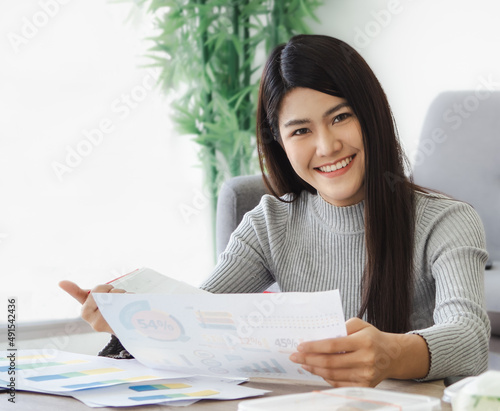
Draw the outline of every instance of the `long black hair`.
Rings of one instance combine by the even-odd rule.
[[[290,192],[296,200],[303,190],[316,193],[315,189],[295,173],[281,145],[278,116],[282,100],[287,93],[297,87],[307,88],[346,99],[360,123],[365,154],[365,177],[364,182],[366,263],[362,284],[362,302],[358,316],[366,315],[368,321],[383,331],[392,332],[404,332],[410,329],[414,237],[415,227],[414,191],[423,189],[413,184],[411,177],[407,177],[405,171],[409,170],[408,161],[401,148],[393,116],[385,94],[376,76],[362,57],[350,46],[338,39],[319,35],[300,35],[291,38],[288,43],[275,48],[266,62],[261,79],[257,113],[257,144],[260,164],[266,185],[272,194],[278,198]]]

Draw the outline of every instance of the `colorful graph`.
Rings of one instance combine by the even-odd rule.
[[[176,389],[191,388],[191,385],[190,385],[183,383],[171,383],[167,384],[158,384],[144,385],[130,386],[129,389],[140,392],[148,391],[161,390],[172,389]]]
[[[49,367],[56,366],[61,366],[71,364],[77,364],[86,363],[89,361],[79,360],[73,360],[75,361],[57,362],[45,362],[37,363],[17,364],[16,366],[16,370],[20,370],[33,369]],[[0,368],[0,372],[4,372],[8,371],[9,367],[5,366],[1,367]]]
[[[145,375],[147,376],[142,376],[134,377],[123,379],[118,379],[102,381],[98,381],[89,383],[76,384],[63,386],[63,388],[74,389],[79,389],[96,387],[106,385],[112,385],[132,382],[137,381],[151,380],[161,378],[158,376]]]
[[[40,381],[46,381],[62,379],[90,376],[91,375],[111,373],[125,371],[122,369],[114,367],[109,368],[104,368],[89,370],[78,372],[72,372],[57,374],[28,377],[26,379],[39,382]]]
[[[200,397],[206,397],[214,395],[219,394],[219,392],[214,390],[202,390],[204,391],[199,391],[191,393],[185,393],[158,395],[151,396],[133,397],[129,397],[130,400],[143,402],[147,400],[158,400],[162,399],[166,400],[171,399],[185,398]]]
[[[256,362],[251,365],[253,366],[247,366],[239,368],[239,371],[247,373],[276,373],[280,374],[282,373],[286,373],[286,371],[274,358],[269,361],[262,361],[259,363]]]
[[[200,327],[206,328],[219,329],[229,329],[234,330],[236,329],[231,313],[218,311],[196,311],[196,317],[199,323]]]
[[[298,329],[306,329],[329,328],[335,327],[341,322],[338,316],[334,313],[332,314],[327,314],[311,316],[277,316],[259,317],[257,322],[253,317],[243,316],[242,318],[254,328],[275,328]]]

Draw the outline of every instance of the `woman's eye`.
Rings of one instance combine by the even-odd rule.
[[[306,128],[300,128],[302,129],[295,130],[292,135],[299,135],[306,134],[309,130]]]
[[[349,113],[342,113],[338,115],[333,119],[333,123],[337,123],[343,121],[352,115]]]

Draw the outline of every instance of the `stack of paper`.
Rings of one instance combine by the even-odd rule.
[[[236,399],[261,395],[267,391],[238,386],[246,378],[197,377],[164,370],[151,369],[141,364],[136,360],[121,360],[77,354],[53,350],[0,351],[0,387],[8,388],[13,385],[11,380],[13,376],[16,390],[21,390],[72,396],[91,407],[116,406],[128,406],[161,403],[191,403],[201,399]],[[12,353],[15,353],[15,367],[12,362]]]
[[[300,342],[345,336],[346,332],[342,307],[338,290],[312,293],[236,294],[214,294],[206,293],[148,269],[140,269],[111,282],[115,286],[139,294],[106,293],[93,295],[102,314],[126,349],[134,356],[137,360],[119,360],[53,351],[17,351],[15,365],[16,389],[70,395],[91,406],[122,406],[207,399],[233,399],[261,395],[266,391],[237,386],[251,376],[320,381],[320,377],[310,374],[288,359]],[[7,387],[9,383],[10,351],[0,352],[0,386]],[[151,294],[151,290],[160,290],[163,294]]]

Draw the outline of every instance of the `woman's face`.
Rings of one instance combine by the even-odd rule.
[[[326,94],[307,88],[295,88],[284,97],[279,112],[279,127],[282,140],[282,145],[293,168],[299,176],[317,190],[324,200],[336,206],[346,206],[353,205],[364,199],[364,152],[361,128],[358,120],[345,99]]]

